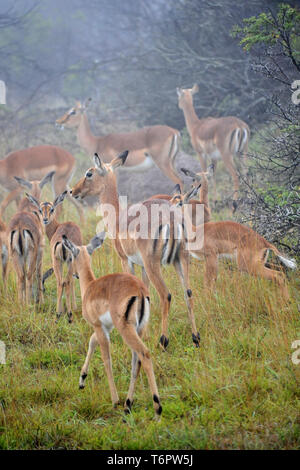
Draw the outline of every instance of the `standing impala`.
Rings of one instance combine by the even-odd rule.
[[[77,128],[77,137],[80,145],[84,150],[90,154],[99,153],[105,163],[109,163],[119,154],[126,148],[131,152],[124,166],[132,170],[146,170],[156,164],[163,173],[176,184],[180,184],[182,188],[182,182],[177,173],[174,167],[174,160],[178,152],[180,135],[179,131],[165,125],[157,125],[143,128],[129,133],[111,134],[100,137],[93,135],[90,128],[86,112],[86,108],[88,101],[84,106],[79,102],[60,118],[56,120],[56,124],[70,128]]]
[[[57,146],[43,145],[12,152],[0,161],[0,183],[9,193],[0,206],[0,217],[8,205],[13,200],[19,201],[21,190],[18,183],[14,177],[16,176],[30,181],[35,180],[40,180],[51,171],[55,172],[52,182],[54,195],[56,196],[65,190],[72,175],[75,169],[75,158],[67,151]],[[74,202],[82,221],[84,220],[83,211],[80,205]]]
[[[197,117],[193,104],[193,95],[199,91],[199,87],[195,84],[191,89],[187,89],[177,88],[178,102],[178,106],[183,111],[187,128],[193,148],[197,152],[201,165],[202,171],[206,171],[207,165],[207,157],[212,159],[216,168],[218,160],[223,160],[225,166],[232,178],[234,186],[233,205],[234,211],[237,206],[236,200],[238,195],[239,185],[239,178],[234,161],[234,155],[240,155],[245,159],[248,149],[248,143],[250,134],[250,130],[247,124],[236,117],[230,116],[219,118],[214,118],[210,117],[201,119]],[[216,200],[216,180],[214,171],[214,191]]]
[[[72,195],[76,198],[83,198],[89,195],[100,196],[100,209],[105,218],[110,235],[114,240],[114,246],[121,260],[124,271],[134,273],[134,265],[142,266],[143,279],[148,287],[149,279],[159,294],[162,313],[162,334],[160,340],[161,347],[165,349],[169,342],[167,334],[171,295],[162,277],[161,266],[172,263],[183,286],[185,298],[188,309],[188,313],[192,328],[192,338],[194,343],[198,348],[200,336],[197,331],[194,318],[192,292],[189,286],[189,258],[184,249],[183,228],[181,211],[172,211],[171,206],[162,200],[149,200],[131,206],[127,209],[121,209],[118,196],[116,180],[114,170],[125,163],[129,151],[126,151],[109,164],[104,164],[96,153],[94,159],[95,167],[88,170],[85,175],[75,186],[72,190]],[[139,225],[133,225],[134,219],[133,214],[142,213],[141,225],[147,220],[145,237],[140,235]],[[154,206],[158,207],[158,203],[163,205],[167,213],[159,219],[153,222],[152,215]],[[176,218],[180,213],[180,221]],[[153,237],[152,233],[158,235]]]
[[[132,404],[135,385],[141,366],[146,373],[151,391],[156,417],[159,417],[162,412],[150,354],[141,339],[150,315],[150,304],[149,291],[142,281],[130,274],[124,273],[109,274],[96,279],[90,265],[90,256],[94,250],[102,244],[105,236],[105,232],[95,236],[87,246],[77,246],[63,235],[63,245],[73,258],[74,266],[79,276],[80,287],[82,300],[82,314],[84,318],[93,328],[94,332],[90,338],[88,353],[80,375],[79,388],[84,388],[90,360],[97,344],[99,344],[109,384],[113,406],[119,403],[119,399],[114,381],[111,363],[110,346],[110,333],[114,326],[118,330],[124,341],[132,349],[132,366],[130,386],[125,403],[125,413],[130,412]]]

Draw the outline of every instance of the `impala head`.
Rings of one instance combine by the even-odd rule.
[[[173,196],[171,200],[170,201],[171,204],[176,206],[177,207],[183,207],[184,204],[186,204],[192,199],[197,196],[201,186],[201,182],[200,184],[198,183],[197,185],[192,187],[189,191],[184,194],[182,194],[179,184],[174,189]]]
[[[63,244],[67,250],[71,253],[75,266],[76,270],[78,271],[80,265],[86,265],[87,262],[89,267],[90,260],[89,259],[93,252],[102,245],[105,239],[105,233],[104,231],[94,236],[88,245],[84,246],[78,246],[69,240],[66,235],[63,235],[62,240]]]
[[[47,183],[51,182],[53,177],[55,173],[55,171],[51,171],[41,180],[40,181],[36,180],[32,181],[29,181],[23,178],[16,176],[14,176],[15,179],[20,186],[25,189],[30,190],[31,195],[35,197],[35,198],[39,200],[41,195],[41,192],[43,188]]]
[[[188,89],[178,88],[176,89],[178,97],[178,105],[181,110],[186,102],[192,104],[193,102],[193,95],[199,91],[199,88],[197,84],[193,84],[195,85],[192,88]]]
[[[55,210],[64,200],[68,192],[67,190],[58,196],[57,196],[53,203],[49,202],[44,202],[40,204],[36,198],[35,198],[31,195],[27,193],[26,194],[27,197],[32,204],[35,205],[38,210],[44,225],[48,225],[50,223],[54,216]]]
[[[83,104],[79,101],[75,101],[75,106],[71,108],[62,116],[56,120],[56,125],[62,127],[74,128],[79,126],[83,114],[87,108],[91,100],[91,98],[90,98]]]
[[[112,184],[116,185],[116,177],[114,172],[116,168],[123,165],[125,162],[129,152],[127,150],[109,163],[106,164],[102,162],[100,157],[96,153],[94,156],[94,162],[95,166],[88,169],[84,177],[80,179],[78,183],[72,188],[71,193],[74,198],[78,199],[82,199],[88,195],[101,197],[104,192],[109,190]]]
[[[215,166],[213,162],[208,168],[206,172],[200,172],[196,173],[190,170],[185,168],[181,168],[181,171],[187,176],[192,178],[193,180],[193,186],[196,187],[199,183],[201,181],[205,179],[205,178],[208,179],[213,175]]]

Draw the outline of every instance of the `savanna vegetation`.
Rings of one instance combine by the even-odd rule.
[[[66,1],[57,8],[58,2],[21,2],[22,9],[13,8],[12,2],[4,0],[0,16],[0,73],[8,88],[7,106],[0,105],[1,155],[18,148],[47,143],[63,146],[75,155],[78,166],[72,182],[76,181],[91,164],[91,158],[78,147],[73,130],[57,131],[53,122],[77,99],[93,98],[89,114],[95,134],[136,129],[145,124],[168,124],[182,130],[183,149],[177,159],[178,168],[183,165],[198,170],[181,111],[177,107],[175,86],[199,84],[200,93],[194,102],[198,116],[236,115],[248,122],[252,130],[247,172],[243,181],[238,210],[234,216],[229,208],[232,192],[231,181],[221,164],[217,176],[218,202],[212,209],[212,220],[239,220],[249,224],[289,255],[299,256],[299,108],[291,100],[291,83],[299,78],[299,11],[295,2],[284,3],[258,0],[238,4],[232,0],[210,2],[191,0],[142,2],[133,10],[132,2]],[[277,287],[267,281],[242,274],[228,261],[222,259],[215,293],[211,295],[205,288],[203,263],[191,260],[191,286],[194,297],[196,322],[201,335],[201,347],[194,349],[182,289],[172,268],[163,270],[172,295],[169,329],[170,344],[164,353],[159,346],[160,317],[157,293],[151,288],[151,317],[145,341],[151,352],[163,410],[160,422],[154,422],[152,400],[145,374],[141,370],[131,414],[124,416],[123,407],[112,408],[107,379],[99,349],[93,357],[84,390],[78,390],[78,380],[92,330],[81,317],[79,285],[75,288],[79,305],[70,326],[65,315],[56,323],[56,285],[54,277],[47,279],[44,305],[22,306],[17,300],[15,273],[10,269],[7,294],[0,280],[0,340],[6,344],[6,364],[0,364],[0,449],[300,449],[300,365],[292,361],[292,343],[300,338],[299,307],[299,270],[287,273],[290,302],[283,300]],[[172,184],[156,168],[144,174],[119,173],[119,194],[129,194],[131,201],[156,193],[172,191]],[[131,353],[115,330],[111,333],[111,350],[115,380],[121,401],[125,400],[130,378]],[[109,239],[91,257],[96,276],[121,271],[121,263]],[[93,208],[85,207],[86,223],[82,230],[85,244],[93,237],[99,220]],[[62,220],[79,221],[75,208],[65,200]],[[44,271],[51,266],[49,246],[46,241]],[[45,186],[42,199],[53,200],[51,190]],[[12,204],[4,216],[9,220],[16,208]]]

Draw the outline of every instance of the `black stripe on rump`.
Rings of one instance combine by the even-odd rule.
[[[141,303],[140,316],[139,321],[139,325],[141,324],[144,316],[145,305],[145,301],[144,296],[142,296]]]
[[[136,296],[134,296],[129,299],[125,313],[125,318],[127,322],[129,315],[129,314],[132,306],[136,299]]]

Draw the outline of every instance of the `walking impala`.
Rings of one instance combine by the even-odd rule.
[[[227,170],[230,174],[232,178],[234,186],[233,205],[234,211],[237,206],[236,200],[238,195],[239,185],[239,178],[234,161],[234,155],[241,155],[244,161],[248,150],[248,143],[250,135],[250,130],[247,124],[236,117],[230,116],[219,118],[214,118],[210,117],[201,119],[197,117],[193,104],[193,95],[199,91],[199,87],[195,84],[191,89],[187,89],[177,88],[178,102],[179,108],[183,111],[187,128],[193,148],[197,152],[201,165],[202,171],[206,171],[208,157],[212,159],[216,168],[218,160],[222,159]],[[216,179],[214,171],[214,191],[216,200]]]
[[[59,223],[54,215],[57,208],[64,200],[68,191],[64,191],[61,195],[57,196],[53,203],[47,202],[40,203],[32,196],[27,194],[28,199],[35,207],[41,216],[43,223],[46,227],[46,232],[50,245],[52,265],[53,271],[50,269],[47,273],[47,278],[54,271],[57,284],[57,321],[63,312],[62,298],[64,290],[66,291],[66,301],[68,321],[72,323],[72,309],[76,309],[75,289],[73,275],[75,273],[72,258],[68,254],[62,242],[62,239],[64,235],[78,245],[82,245],[82,236],[79,226],[73,222],[69,222]],[[63,264],[67,263],[67,274],[65,279],[63,279]]]
[[[96,153],[94,159],[95,167],[89,169],[84,176],[72,189],[72,195],[76,198],[83,198],[89,195],[100,196],[100,208],[105,218],[110,235],[114,240],[114,246],[121,260],[124,272],[134,272],[134,264],[142,266],[143,279],[148,287],[149,279],[159,294],[162,314],[162,334],[159,342],[163,348],[167,347],[169,341],[167,336],[168,320],[171,299],[171,295],[163,279],[161,271],[161,265],[172,263],[183,286],[189,317],[192,327],[192,337],[195,345],[199,346],[199,335],[197,331],[194,318],[192,292],[189,286],[189,260],[188,255],[183,248],[183,228],[181,211],[174,212],[169,204],[162,200],[149,200],[131,206],[127,209],[122,210],[119,203],[116,180],[114,170],[125,163],[128,154],[127,150],[109,164],[104,164]],[[131,227],[135,219],[133,214],[143,213],[148,222],[145,236],[141,237],[138,225]],[[157,206],[158,202],[164,205],[166,212],[160,219],[152,223],[151,214],[153,206]],[[115,210],[107,211],[107,205]],[[176,221],[179,213],[180,222]],[[154,232],[158,236],[153,239]]]
[[[143,128],[133,132],[118,134],[110,134],[102,137],[94,136],[91,131],[86,112],[88,100],[84,106],[79,102],[60,118],[56,120],[56,124],[70,128],[77,128],[77,137],[80,145],[84,150],[90,154],[99,153],[105,163],[109,163],[126,148],[131,152],[124,166],[131,170],[146,170],[156,164],[163,173],[176,184],[182,186],[182,182],[177,173],[174,166],[174,161],[178,151],[180,135],[179,131],[165,125],[157,125]]]
[[[243,225],[232,221],[222,221],[218,222],[208,222],[201,226],[194,227],[195,233],[199,240],[202,235],[203,241],[203,245],[201,249],[189,251],[190,255],[197,259],[205,259],[205,279],[208,287],[212,289],[217,278],[218,262],[218,257],[229,257],[236,260],[238,269],[254,276],[259,276],[275,282],[278,284],[285,299],[289,300],[289,296],[284,275],[279,270],[271,269],[265,265],[270,250],[274,253],[284,265],[291,269],[296,269],[296,264],[294,260],[285,258],[278,249],[249,227]],[[195,194],[199,190],[199,186],[194,188],[184,195],[178,194],[174,196],[171,202],[179,207],[188,202]]]
[[[55,196],[63,192],[66,188],[75,168],[75,158],[68,151],[56,146],[42,145],[12,152],[2,160],[0,160],[0,183],[9,193],[0,206],[0,215],[2,215],[9,203],[14,200],[19,201],[21,190],[14,176],[25,179],[30,181],[35,180],[40,180],[51,171],[55,172],[53,179],[53,191]],[[84,220],[83,211],[80,205],[74,202],[82,221]]]
[[[130,386],[125,403],[125,412],[130,412],[132,404],[135,385],[141,365],[147,376],[153,400],[154,409],[157,417],[162,413],[160,402],[150,354],[141,339],[150,316],[150,301],[148,289],[141,280],[130,274],[124,273],[110,274],[96,279],[91,268],[90,257],[93,251],[104,242],[105,232],[95,236],[87,246],[77,246],[63,235],[63,245],[72,256],[75,269],[79,276],[80,287],[82,300],[82,314],[84,318],[93,328],[94,332],[90,338],[88,353],[80,374],[79,387],[84,388],[85,383],[91,358],[97,344],[99,344],[110,389],[112,402],[115,406],[119,401],[118,395],[114,381],[111,362],[110,347],[110,333],[114,326],[118,330],[124,341],[132,349],[132,366]]]

